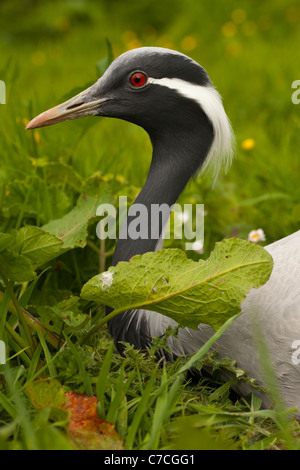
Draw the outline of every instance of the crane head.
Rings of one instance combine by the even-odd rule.
[[[102,116],[118,118],[134,123],[144,128],[150,136],[152,142],[159,139],[168,143],[174,142],[174,150],[178,143],[178,139],[185,140],[186,145],[193,140],[193,134],[202,132],[207,148],[206,166],[212,162],[217,173],[222,166],[227,166],[232,161],[233,135],[230,123],[224,110],[220,95],[213,86],[206,71],[197,62],[185,55],[168,49],[153,47],[143,47],[126,52],[113,61],[102,77],[91,86],[67,101],[40,114],[29,122],[25,129],[32,129],[46,126],[86,116]]]

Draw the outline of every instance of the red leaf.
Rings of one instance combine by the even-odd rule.
[[[84,394],[77,394],[73,392],[66,392],[66,402],[63,408],[69,411],[70,416],[68,432],[69,436],[76,448],[88,450],[115,449],[113,450],[123,449],[122,440],[118,433],[115,430],[114,425],[99,418],[97,414],[97,406],[98,402],[97,398],[93,396],[91,397]]]

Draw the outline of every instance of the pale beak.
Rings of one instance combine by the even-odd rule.
[[[102,102],[107,101],[107,98],[96,99],[93,95],[95,89],[93,84],[92,86],[83,91],[65,102],[42,113],[33,119],[27,124],[26,129],[32,129],[47,126],[69,120],[75,119],[81,117],[93,115],[97,115],[97,111]]]

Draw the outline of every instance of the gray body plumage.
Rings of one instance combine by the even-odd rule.
[[[267,348],[273,371],[285,407],[297,407],[300,411],[300,235],[299,231],[264,248],[273,256],[274,266],[270,279],[261,288],[252,290],[242,304],[242,315],[231,324],[214,345],[220,357],[227,357],[236,360],[238,367],[248,372],[248,376],[255,378],[261,386],[267,387],[268,383],[264,379],[263,361],[269,358],[260,357],[259,341]],[[176,323],[169,318],[154,312],[143,310],[127,312],[128,323],[123,324],[123,328],[118,333],[114,331],[119,341],[128,341],[143,348],[146,344],[150,345],[150,337],[162,337],[169,325],[175,327]],[[215,333],[209,325],[200,324],[197,330],[186,328],[179,329],[177,337],[171,336],[167,339],[167,344],[172,353],[169,359],[196,352]],[[253,387],[247,382],[240,381],[234,388],[239,393],[245,396],[252,391],[261,397],[264,408],[270,406],[272,400],[269,395]],[[299,365],[297,354],[295,341],[299,341]]]

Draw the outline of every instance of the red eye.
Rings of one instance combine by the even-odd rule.
[[[147,80],[147,76],[143,73],[139,72],[135,72],[130,78],[130,80],[131,84],[135,87],[141,87],[145,84]]]

